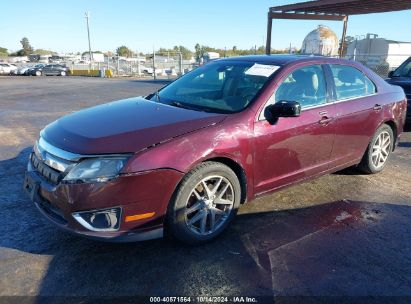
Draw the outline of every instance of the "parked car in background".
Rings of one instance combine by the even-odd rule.
[[[140,72],[146,75],[152,75],[153,73],[153,68],[144,66],[142,65],[140,65]]]
[[[36,76],[36,72],[34,72],[38,69],[42,69],[45,65],[46,64],[36,64],[36,65],[31,67],[26,71],[26,75]],[[41,74],[39,73],[40,75],[38,76],[41,76]]]
[[[15,70],[17,70],[17,66],[13,64],[7,63],[0,63],[0,74],[4,74],[9,75],[13,73],[14,73]]]
[[[50,57],[49,58],[49,63],[60,64],[62,60],[62,58],[58,56],[54,55]]]
[[[62,76],[67,76],[70,72],[69,68],[62,65],[56,64],[51,64],[47,65],[39,66],[29,70],[30,75],[36,76],[40,76],[44,75],[49,76],[49,75]]]
[[[17,75],[19,76],[23,75],[27,75],[28,70],[33,67],[31,66],[27,66],[27,65],[25,66],[21,66],[17,68],[17,69],[12,72],[13,75]]]
[[[395,70],[389,73],[389,79],[387,79],[387,82],[394,85],[397,85],[403,88],[407,97],[408,101],[407,112],[407,123],[411,123],[411,57],[410,57]]]
[[[323,57],[283,55],[279,56],[248,56],[215,60],[188,73],[160,90],[145,97],[137,97],[94,107],[63,117],[43,128],[30,156],[23,186],[41,213],[57,226],[83,236],[110,241],[131,241],[161,237],[165,228],[178,239],[191,244],[198,244],[212,240],[225,230],[235,216],[240,205],[257,197],[296,183],[353,166],[368,174],[381,172],[385,167],[402,133],[406,109],[406,96],[400,87],[390,85],[372,71],[358,63],[346,60]]]

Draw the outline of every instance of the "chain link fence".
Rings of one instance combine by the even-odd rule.
[[[63,60],[53,63],[65,65],[71,70],[84,71],[89,70],[99,71],[110,70],[113,77],[132,77],[152,79],[174,79],[200,66],[193,58],[184,58],[180,52],[167,52],[166,54],[162,53],[154,53],[150,55],[142,56],[136,58],[114,57],[105,57],[104,62],[97,62],[77,61]],[[403,62],[411,56],[411,54],[356,54],[345,56],[345,59],[356,61],[361,63],[370,68],[383,78],[387,78],[390,71],[395,70]],[[30,63],[16,63],[17,67],[26,66],[33,66],[37,63],[28,62]],[[3,62],[10,62],[10,58],[1,58]],[[94,75],[105,75],[105,73],[94,73]]]
[[[102,69],[100,68],[112,69],[114,76],[128,76],[144,78],[165,79],[173,79],[190,71],[200,65],[192,58],[188,59],[183,58],[179,53],[155,53],[145,57],[133,58],[128,58],[114,57],[110,58],[103,63],[93,63],[91,69]],[[356,61],[361,63],[374,71],[383,78],[387,78],[389,72],[394,70],[411,55],[411,54],[355,54],[357,55],[345,56],[345,59]],[[69,68],[74,69],[88,69],[90,64],[77,65],[79,64],[74,64]]]
[[[115,77],[116,76],[162,79],[174,79],[194,69],[197,65],[193,58],[183,58],[182,54],[177,52],[173,53],[169,51],[167,54],[159,53],[154,53],[150,55],[131,58],[119,57],[105,57],[105,61],[100,63],[92,62],[75,62],[69,61],[63,63],[72,70],[95,70],[110,69]]]

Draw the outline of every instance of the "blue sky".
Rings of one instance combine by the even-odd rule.
[[[263,44],[266,32],[266,17],[269,6],[292,3],[299,1],[253,0],[206,0],[198,1],[168,0],[136,1],[126,0],[121,1],[103,0],[61,0],[47,1],[19,0],[0,3],[1,14],[0,23],[0,46],[13,50],[22,48],[19,42],[23,35],[27,37],[34,48],[52,49],[59,52],[82,51],[88,49],[84,11],[91,11],[90,27],[93,50],[108,51],[124,44],[135,50],[148,52],[154,47],[171,47],[175,45],[183,45],[193,50],[196,43],[222,48],[230,48],[234,45],[240,48],[248,48]],[[406,28],[411,19],[411,10],[408,11],[360,16],[352,16],[349,22],[348,35],[363,35],[367,33],[377,33],[380,37],[403,41],[411,41],[411,32]],[[342,22],[276,20],[273,24],[273,48],[286,48],[291,44],[299,48],[305,35],[319,24],[329,25],[340,36],[342,28]]]

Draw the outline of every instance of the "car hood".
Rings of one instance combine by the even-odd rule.
[[[48,143],[66,151],[79,154],[133,153],[171,139],[221,122],[227,115],[222,114],[201,112],[171,106],[146,100],[146,99],[138,97],[118,101],[90,108],[65,116],[50,124],[42,131],[41,135]]]

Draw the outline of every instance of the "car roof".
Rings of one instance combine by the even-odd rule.
[[[282,55],[253,55],[234,57],[222,58],[217,61],[243,61],[277,65],[281,66],[290,63],[298,61],[299,62],[322,61],[325,63],[343,63],[347,61],[339,58],[334,58],[322,56],[304,55],[280,54]]]

